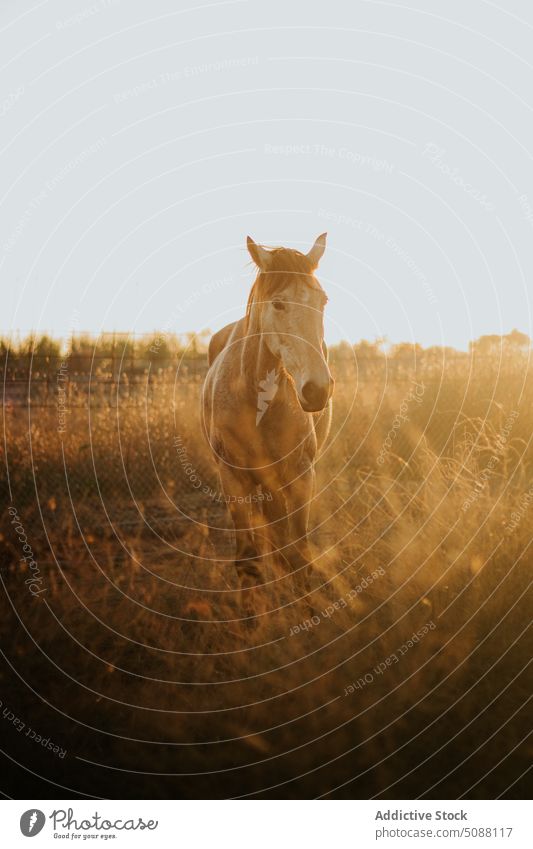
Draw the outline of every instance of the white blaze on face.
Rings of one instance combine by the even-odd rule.
[[[323,326],[322,307],[316,289],[311,288],[307,282],[301,283],[287,289],[283,296],[286,307],[283,312],[276,312],[273,307],[270,316],[271,325],[275,330],[270,337],[271,351],[281,358],[284,366],[293,379],[300,404],[304,410],[311,412],[318,411],[324,407],[330,395],[332,384],[332,378],[322,350]]]

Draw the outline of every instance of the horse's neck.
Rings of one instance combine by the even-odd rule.
[[[241,369],[247,385],[255,391],[258,387],[260,383],[273,373],[279,375],[281,368],[281,361],[271,353],[262,335],[254,330],[250,330],[245,339],[241,361]]]

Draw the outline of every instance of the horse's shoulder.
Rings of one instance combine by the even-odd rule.
[[[208,346],[208,365],[211,366],[216,358],[225,347],[233,331],[239,323],[238,321],[227,325],[217,332],[212,336]]]

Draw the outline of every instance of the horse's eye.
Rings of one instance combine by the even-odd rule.
[[[283,302],[279,300],[274,300],[273,303],[274,309],[281,311],[285,309],[285,306]]]

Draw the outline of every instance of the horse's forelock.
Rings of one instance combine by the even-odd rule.
[[[296,250],[284,248],[275,248],[270,250],[269,265],[268,270],[259,272],[250,292],[247,304],[246,315],[248,319],[253,302],[262,302],[270,300],[276,292],[280,292],[293,281],[293,274],[304,275],[308,280],[309,286],[313,288],[321,288],[313,274],[314,268],[307,255]]]
[[[296,250],[284,248],[275,248],[270,252],[268,273],[277,272],[299,273],[309,275],[314,270],[312,264],[307,255]]]

